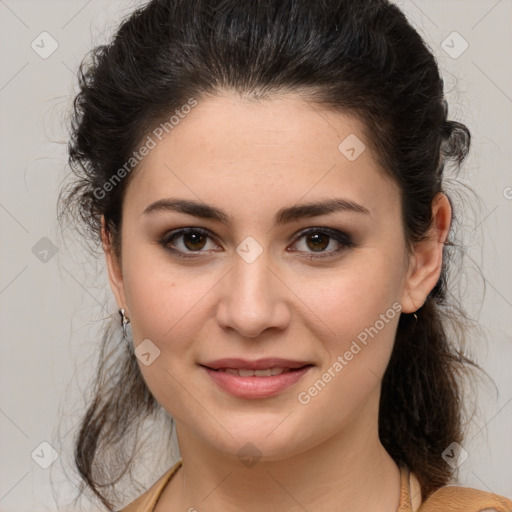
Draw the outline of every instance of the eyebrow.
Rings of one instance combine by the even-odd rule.
[[[309,203],[282,208],[276,213],[274,221],[276,225],[280,225],[303,218],[308,218],[340,211],[346,211],[370,215],[370,211],[363,206],[353,201],[340,198],[323,201]],[[165,198],[157,201],[146,207],[143,214],[150,214],[167,211],[183,213],[201,218],[216,220],[224,223],[228,223],[230,219],[228,214],[222,209],[196,201],[170,198]]]

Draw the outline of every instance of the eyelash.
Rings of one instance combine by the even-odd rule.
[[[318,234],[327,235],[330,239],[328,243],[333,239],[340,244],[340,248],[330,251],[321,251],[317,253],[313,252],[309,253],[308,259],[315,260],[327,258],[335,256],[351,248],[355,245],[351,237],[347,234],[332,228],[318,226],[318,227],[307,228],[299,232],[293,243],[295,243],[304,237],[314,234]],[[198,234],[212,238],[207,230],[200,228],[188,227],[176,230],[165,235],[159,242],[163,248],[179,257],[186,258],[196,258],[198,254],[206,251],[187,251],[189,254],[183,252],[170,247],[170,243],[174,241],[175,239],[188,234]],[[295,250],[291,252],[301,252]]]

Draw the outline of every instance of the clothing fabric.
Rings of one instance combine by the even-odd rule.
[[[413,508],[413,504],[419,488],[417,481],[407,468],[402,466],[400,470],[401,474],[400,487],[400,502],[396,512],[512,512],[512,500],[502,496],[475,489],[451,485],[442,487],[429,496],[424,502]],[[153,512],[160,497],[165,487],[182,464],[181,459],[163,475],[143,494],[126,506],[119,512]]]

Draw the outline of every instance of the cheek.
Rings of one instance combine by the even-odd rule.
[[[195,267],[179,267],[171,262],[160,248],[138,249],[126,242],[126,255],[124,269],[125,294],[128,307],[131,314],[133,335],[136,343],[146,338],[154,339],[157,344],[162,345],[166,339],[173,339],[173,348],[179,349],[180,340],[184,338],[178,334],[188,328],[190,333],[192,318],[201,313],[201,301],[212,287],[213,276],[205,271],[201,276]]]
[[[368,251],[366,257],[357,257],[357,263],[339,268],[329,275],[325,275],[313,288],[311,278],[305,277],[302,298],[315,313],[311,318],[308,327],[323,344],[327,355],[326,367],[329,368],[337,362],[341,363],[330,370],[339,375],[344,374],[344,379],[337,379],[338,385],[347,385],[355,380],[361,384],[366,380],[370,387],[383,375],[392,350],[401,309],[400,298],[402,273],[401,260],[397,255],[373,252]]]
[[[366,257],[355,256],[353,264],[342,266],[328,274],[324,274],[320,279],[313,279],[307,276],[303,280],[304,285],[302,293],[304,300],[326,325],[334,332],[349,334],[353,336],[376,322],[401,296],[402,271],[398,258],[389,257],[382,254],[377,257],[368,253]]]
[[[365,287],[359,279],[355,288],[350,288],[348,281],[343,282],[346,286],[333,289],[318,299],[316,310],[323,312],[320,316],[324,322],[314,321],[314,325],[308,327],[321,342],[317,344],[317,349],[323,344],[322,368],[300,388],[298,398],[299,402],[306,405],[304,413],[310,416],[315,411],[321,417],[327,409],[331,418],[333,431],[349,421],[350,417],[362,411],[362,404],[369,404],[370,409],[378,406],[377,392],[389,361],[394,343],[401,307],[398,301],[393,301],[390,293],[379,288]]]
[[[197,404],[202,403],[201,390],[194,390],[195,401],[190,400],[190,391],[184,392],[184,386],[193,369],[194,355],[194,346],[191,342],[198,331],[203,318],[208,291],[212,289],[211,280],[193,274],[193,270],[179,271],[167,262],[162,262],[160,258],[154,258],[150,265],[147,257],[134,251],[126,258],[125,275],[125,294],[130,313],[133,337],[135,348],[142,342],[148,339],[159,349],[158,356],[147,366],[140,359],[139,366],[143,377],[151,393],[167,412],[177,420],[182,420],[183,413],[192,409],[197,418],[203,413]]]

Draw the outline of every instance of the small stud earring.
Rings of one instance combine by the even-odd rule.
[[[122,308],[118,310],[121,316],[121,323],[123,330],[123,337],[128,340],[127,335],[127,331],[126,327],[129,322],[130,324],[130,318],[125,314],[125,310],[126,309]]]

